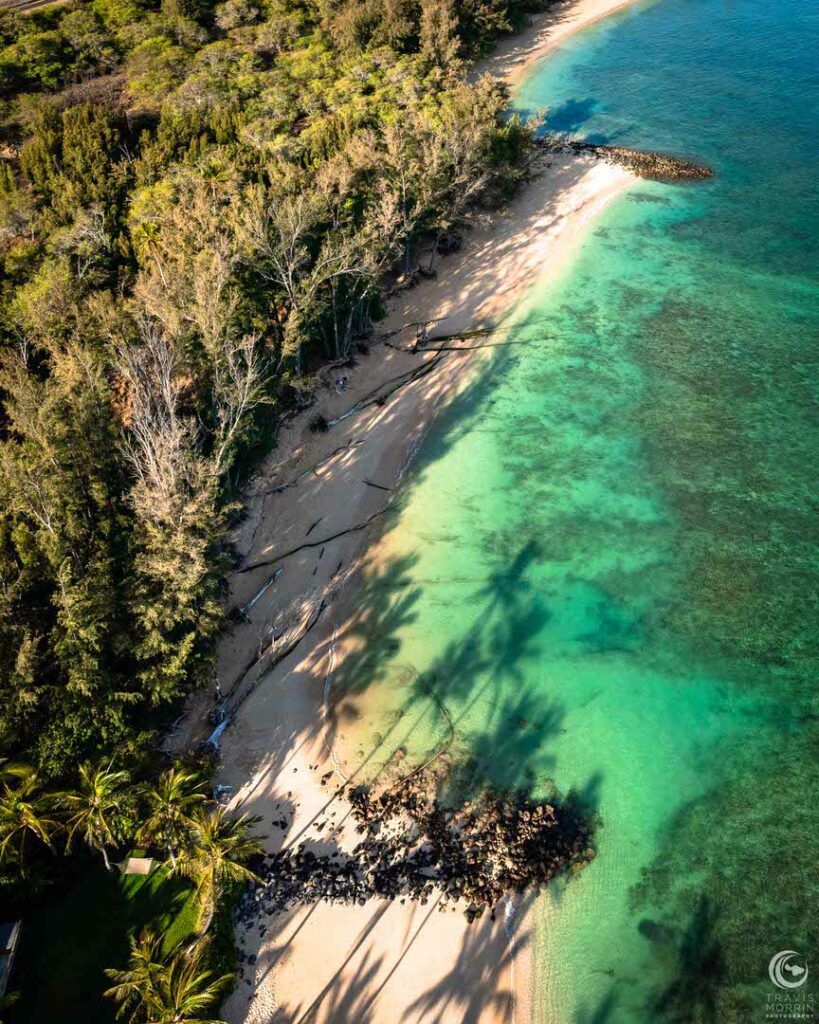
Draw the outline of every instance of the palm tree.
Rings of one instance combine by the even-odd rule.
[[[136,939],[132,936],[130,940],[131,947],[128,968],[124,970],[106,969],[105,973],[117,983],[103,994],[121,1004],[117,1014],[118,1018],[122,1017],[131,1009],[130,1021],[134,1022],[139,1019],[147,994],[153,991],[163,967],[162,946],[162,938],[147,929]]]
[[[161,234],[159,224],[152,221],[143,221],[136,225],[132,233],[132,243],[137,254],[140,258],[153,260],[158,270],[163,285],[167,290],[168,286],[159,256],[159,241]]]
[[[19,764],[4,764],[0,770],[0,862],[6,863],[14,861],[19,864],[21,873],[26,874],[26,854],[29,838],[33,836],[52,849],[52,837],[60,829],[60,823],[52,816],[55,800],[54,796],[42,791],[35,768]]]
[[[201,179],[210,190],[212,198],[216,199],[218,194],[226,192],[232,182],[232,177],[227,166],[223,163],[216,160],[210,160],[207,164],[201,166],[199,172]]]
[[[224,1022],[204,1015],[216,1002],[225,986],[233,979],[229,973],[216,978],[215,972],[202,967],[206,943],[200,942],[187,953],[179,945],[166,956],[161,953],[161,938],[146,930],[137,941],[132,938],[129,965],[126,970],[107,969],[106,974],[116,983],[104,993],[121,1005],[116,1017],[121,1018],[126,1016],[130,1024],[224,1024]]]
[[[78,833],[88,846],[101,852],[107,871],[112,868],[106,848],[116,842],[115,830],[123,809],[125,795],[124,788],[129,779],[128,773],[124,771],[113,771],[111,762],[106,766],[101,763],[96,766],[85,764],[79,768],[80,782],[77,791],[65,794],[62,800],[69,812],[66,823],[68,834],[67,853],[71,848],[74,838]]]
[[[194,880],[200,905],[200,936],[204,935],[210,925],[225,883],[231,881],[259,881],[258,876],[244,865],[249,859],[261,853],[263,848],[259,840],[249,835],[249,829],[261,819],[243,816],[237,818],[229,816],[224,808],[207,809],[203,807],[198,809],[193,820],[193,831],[190,843],[183,851],[174,870]]]
[[[198,773],[184,768],[173,767],[161,773],[155,785],[147,787],[144,791],[147,807],[147,815],[138,833],[138,842],[160,841],[165,845],[170,861],[172,870],[176,868],[175,850],[179,848],[193,824],[192,816],[206,799],[203,789],[204,781]]]

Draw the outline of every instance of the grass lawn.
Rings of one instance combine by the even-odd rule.
[[[21,946],[11,987],[23,994],[9,1016],[10,1024],[113,1024],[116,1006],[101,995],[110,983],[104,973],[106,967],[126,967],[130,936],[148,924],[163,934],[166,950],[195,931],[197,906],[191,882],[180,878],[170,878],[160,864],[148,876],[123,876],[117,871],[108,874],[102,867],[89,866],[61,897],[56,889],[50,888],[38,910],[24,917]]]

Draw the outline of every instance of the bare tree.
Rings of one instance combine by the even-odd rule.
[[[220,475],[229,469],[230,454],[242,429],[254,409],[268,400],[266,389],[268,374],[260,351],[258,334],[254,333],[228,339],[214,368],[214,400],[216,413],[215,440],[212,457],[213,472]]]
[[[139,305],[162,323],[166,332],[177,339],[192,331],[200,338],[210,359],[214,359],[230,334],[235,331],[240,297],[234,274],[240,262],[234,210],[235,193],[231,182],[227,182],[220,197],[214,194],[212,181],[182,182],[171,203],[164,195],[145,211],[132,229],[137,250],[143,260],[143,270],[136,283],[134,293]]]
[[[254,269],[283,292],[287,305],[283,329],[283,357],[293,358],[297,374],[301,372],[301,349],[311,323],[322,309],[321,296],[328,290],[334,326],[336,356],[345,353],[348,331],[339,329],[338,289],[343,281],[352,290],[373,277],[373,265],[364,234],[342,227],[325,231],[319,242],[319,229],[322,224],[335,220],[328,195],[316,188],[276,195],[260,186],[252,186],[242,210],[242,229]]]
[[[140,343],[122,346],[118,352],[120,372],[128,384],[130,405],[127,416],[128,436],[127,451],[137,479],[131,497],[138,514],[160,521],[172,522],[180,512],[180,504],[188,497],[201,490],[208,475],[206,464],[200,454],[195,420],[181,414],[181,397],[183,386],[173,345],[158,323],[145,315],[138,320]]]
[[[157,321],[144,316],[138,321],[139,341],[119,348],[117,366],[127,385],[128,401],[125,418],[127,455],[135,475],[130,497],[136,520],[134,534],[138,547],[131,607],[142,628],[136,653],[143,666],[139,680],[144,693],[155,703],[180,693],[188,677],[190,660],[200,638],[215,630],[220,615],[217,597],[218,565],[214,557],[221,526],[218,498],[218,480],[202,450],[204,436],[193,415],[185,415],[183,399],[191,378],[183,378],[174,345]]]

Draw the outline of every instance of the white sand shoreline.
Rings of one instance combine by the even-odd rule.
[[[502,40],[492,55],[479,63],[475,69],[476,73],[489,73],[503,81],[511,88],[520,85],[545,56],[572,36],[620,10],[633,5],[637,0],[568,0],[547,12],[533,17],[531,25],[521,32]]]
[[[379,564],[378,522],[362,527],[394,494],[363,483],[367,479],[394,490],[439,408],[474,376],[463,372],[482,356],[475,352],[447,353],[429,374],[392,394],[384,404],[366,404],[326,433],[313,434],[307,426],[318,411],[330,420],[356,406],[378,387],[435,359],[434,353],[413,354],[377,343],[351,372],[343,394],[327,387],[314,407],[284,426],[278,446],[258,472],[247,498],[248,517],[233,537],[248,562],[265,562],[257,570],[233,574],[230,603],[243,607],[269,582],[277,566],[285,570],[255,603],[248,624],[238,624],[220,645],[218,669],[224,689],[243,701],[222,741],[219,781],[235,788],[234,805],[262,817],[269,849],[304,842],[320,850],[332,842],[349,849],[356,843],[344,798],[332,799],[340,772],[355,773],[351,752],[336,747],[335,731],[343,715],[356,714],[354,703],[331,692],[333,661],[345,657],[344,625],[357,613],[355,586],[344,586],[363,564]],[[505,934],[503,913],[468,925],[462,913],[433,914],[437,900],[430,907],[375,900],[365,906],[305,906],[238,930],[241,950],[256,957],[222,1011],[230,1024],[282,1024],[299,1021],[386,1024],[435,1020],[439,1024],[532,1019],[528,962],[529,916],[521,908],[512,940]],[[536,283],[560,274],[597,214],[635,180],[627,171],[577,155],[551,157],[510,208],[469,234],[462,251],[444,259],[439,276],[395,297],[382,332],[414,339],[414,328],[401,332],[403,324],[436,320],[431,338],[499,322]],[[622,0],[578,0],[551,29],[544,23],[527,33],[528,66],[540,59],[558,26],[561,39],[594,20],[623,5]],[[272,630],[292,637],[307,619],[315,623],[308,637],[270,673],[258,668],[242,674]],[[512,43],[513,65],[496,62],[491,71],[516,76],[523,65]],[[208,694],[191,703],[190,732],[208,706]],[[283,815],[290,823],[285,833],[270,824]],[[276,486],[298,480],[282,492],[270,493]],[[327,785],[320,781],[328,771],[336,774]],[[276,552],[295,551],[279,560]]]

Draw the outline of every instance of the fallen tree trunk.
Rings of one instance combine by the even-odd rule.
[[[357,524],[314,542],[307,542],[268,559],[256,561],[238,569],[237,574],[243,574],[274,563],[282,561],[304,550],[324,546],[337,539],[351,533],[359,532],[364,529],[377,518],[385,513],[389,507],[388,505],[374,513],[361,523]]]

